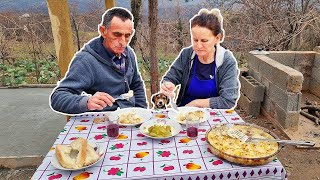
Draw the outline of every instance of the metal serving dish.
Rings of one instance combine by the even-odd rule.
[[[276,154],[280,151],[281,148],[279,143],[277,143],[278,147],[278,150],[275,152],[267,156],[255,158],[242,157],[233,155],[231,155],[218,149],[211,144],[208,136],[211,131],[214,131],[218,129],[217,127],[220,127],[220,125],[212,127],[207,131],[206,135],[206,139],[208,143],[210,149],[212,153],[218,157],[237,164],[249,166],[261,165],[266,164],[269,162],[270,162],[276,158]],[[261,130],[269,134],[276,139],[278,139],[278,137],[273,133],[266,129],[259,126],[247,123],[234,123],[234,125],[239,125],[253,127]]]

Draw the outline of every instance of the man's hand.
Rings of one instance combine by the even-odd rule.
[[[97,92],[92,96],[91,96],[87,102],[87,108],[90,110],[101,110],[107,106],[112,106],[114,101],[114,98],[108,94],[103,92]]]
[[[161,84],[161,88],[160,92],[171,98],[173,98],[175,94],[174,93],[175,86],[172,82],[166,81],[165,82]]]

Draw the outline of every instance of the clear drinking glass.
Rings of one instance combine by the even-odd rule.
[[[198,118],[197,120],[188,118],[186,120],[187,136],[188,137],[191,139],[197,139],[198,135],[198,130],[200,121]]]
[[[111,119],[110,117],[108,121],[106,121],[107,129],[107,133],[108,137],[113,138],[117,138],[119,135],[119,123],[118,121],[119,117],[117,116],[112,118]]]

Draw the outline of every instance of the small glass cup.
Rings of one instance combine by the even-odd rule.
[[[188,118],[186,120],[187,136],[188,138],[193,139],[197,139],[198,135],[198,130],[200,121],[198,118],[197,120]]]
[[[117,138],[119,135],[119,124],[118,120],[119,118],[117,115],[116,117],[110,118],[106,122],[107,128],[106,126],[107,132],[108,137],[113,138]]]

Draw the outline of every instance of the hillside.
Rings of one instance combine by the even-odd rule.
[[[1,4],[0,5],[0,14],[1,12],[12,11],[17,11],[22,13],[26,13],[31,11],[36,12],[41,12],[46,13],[48,12],[46,0],[2,0]],[[101,7],[103,10],[104,6],[104,0],[68,0],[70,6],[74,5],[78,7],[79,12],[84,13],[88,12],[92,10],[92,8],[97,8]],[[180,1],[172,0],[158,0],[159,5],[159,9],[164,8],[168,8],[176,6],[176,4],[179,4],[179,6],[187,7],[191,7],[199,4],[206,1],[204,0],[178,0]],[[116,6],[123,7],[130,9],[130,0],[116,0]],[[143,7],[144,11],[147,11],[147,1],[143,1]]]

